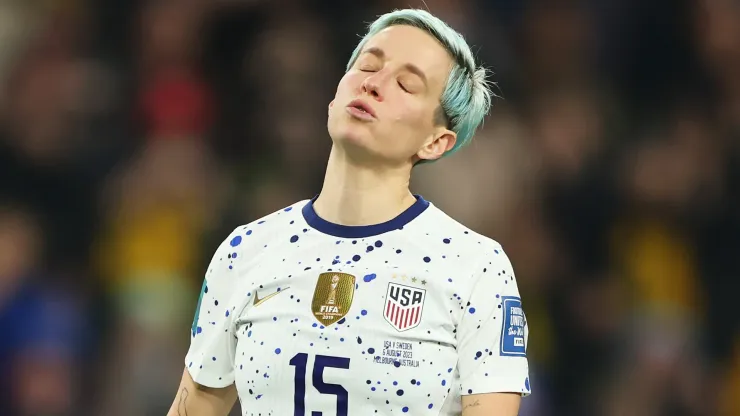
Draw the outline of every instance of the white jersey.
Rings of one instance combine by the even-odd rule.
[[[528,329],[512,267],[498,243],[465,228],[419,196],[416,203],[398,217],[383,224],[368,226],[344,226],[326,222],[315,213],[312,201],[302,201],[247,225],[238,227],[218,248],[207,271],[192,330],[191,345],[184,363],[196,383],[217,389],[235,383],[244,415],[311,416],[350,416],[403,414],[418,415],[461,415],[461,395],[500,392],[530,393],[526,352]]]

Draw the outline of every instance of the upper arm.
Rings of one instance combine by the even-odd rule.
[[[505,393],[488,393],[486,394],[466,395],[462,397],[462,416],[514,416],[518,415],[521,399],[521,394]]]
[[[177,394],[169,411],[167,416],[224,416],[228,414],[232,408],[237,398],[237,391],[233,384],[223,388],[211,388],[197,384],[192,378],[185,368]]]
[[[462,395],[476,395],[490,393],[515,393],[521,396],[530,393],[526,347],[528,339],[528,328],[512,265],[499,245],[490,249],[483,261],[475,272],[476,283],[472,290],[464,315],[458,327],[458,368],[460,380],[459,388]]]
[[[234,271],[231,259],[242,252],[241,238],[236,238],[239,234],[238,228],[217,248],[206,271],[192,326],[190,347],[185,358],[185,368],[177,394],[167,416],[226,416],[236,401],[237,393],[234,383],[233,356],[235,346],[234,325],[231,304],[234,288],[232,284]]]
[[[230,386],[234,381],[233,357],[236,344],[233,309],[231,301],[236,289],[234,285],[237,270],[232,263],[232,258],[243,253],[244,244],[237,229],[217,249],[206,271],[190,334],[190,347],[185,358],[185,365],[192,379],[198,384],[214,388]]]

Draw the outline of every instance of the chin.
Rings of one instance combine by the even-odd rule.
[[[364,148],[369,150],[375,141],[372,133],[366,124],[354,123],[352,119],[340,117],[330,117],[328,125],[328,132],[334,143],[349,148]]]

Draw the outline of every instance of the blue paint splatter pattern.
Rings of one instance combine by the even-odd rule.
[[[195,382],[215,388],[236,384],[244,415],[294,415],[294,398],[303,404],[305,413],[342,414],[341,391],[347,391],[347,414],[459,415],[461,395],[494,392],[514,392],[527,396],[531,391],[526,354],[528,329],[512,266],[499,244],[460,225],[431,204],[418,215],[381,233],[372,227],[353,227],[352,235],[345,235],[312,219],[309,201],[302,201],[234,230],[216,251],[206,271],[203,291],[185,363]],[[325,304],[327,299],[314,299],[316,293],[327,295],[328,289],[316,288],[319,274],[335,272],[354,276],[353,290],[351,303],[335,299],[337,319],[331,323],[321,321],[313,306]],[[406,306],[421,305],[416,316]],[[399,322],[412,324],[399,331]]]

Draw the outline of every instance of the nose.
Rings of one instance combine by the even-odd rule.
[[[378,101],[383,101],[383,97],[381,93],[380,85],[380,81],[377,77],[378,73],[373,73],[372,75],[367,77],[362,83],[361,88],[363,92],[371,96]]]

